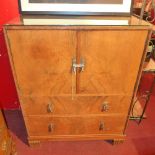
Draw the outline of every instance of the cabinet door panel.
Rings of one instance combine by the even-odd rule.
[[[72,89],[72,74],[71,72],[72,58],[75,57],[76,43],[75,31],[67,30],[38,30],[34,29],[30,30],[29,29],[25,30],[8,30],[7,33],[9,37],[12,60],[18,85],[19,85],[20,91],[23,95],[41,95],[64,94],[70,94]]]
[[[131,94],[134,88],[135,83],[144,49],[146,39],[148,34],[148,30],[95,30],[90,31],[80,31],[78,34],[78,51],[77,51],[80,56],[77,61],[80,61],[80,58],[85,60],[85,70],[82,72],[78,72],[77,83],[77,93],[86,94],[97,94],[101,93],[107,94],[105,93],[112,94]]]

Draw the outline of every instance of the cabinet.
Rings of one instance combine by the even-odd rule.
[[[6,125],[2,111],[0,109],[0,154],[3,155],[15,155],[17,154],[14,142],[13,142],[12,138],[9,133]]]
[[[16,84],[27,131],[29,143],[32,144],[46,140],[74,140],[101,139],[124,140],[125,136],[125,129],[128,121],[129,113],[132,102],[137,86],[138,81],[141,73],[141,69],[145,55],[145,50],[150,32],[150,27],[147,25],[128,25],[124,26],[92,25],[66,25],[29,25],[21,23],[19,25],[11,24],[5,26],[5,35],[9,51],[9,55]]]

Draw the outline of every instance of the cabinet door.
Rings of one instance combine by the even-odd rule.
[[[72,58],[75,57],[76,43],[76,38],[75,31],[69,30],[54,30],[50,29],[46,30],[46,29],[42,30],[36,29],[20,29],[16,30],[7,30],[7,34],[9,39],[10,50],[12,61],[12,65],[13,65],[18,87],[22,95],[42,96],[46,95],[63,94],[71,94],[72,90],[72,74],[71,70],[72,64]]]
[[[131,94],[133,91],[142,57],[144,49],[146,39],[148,34],[148,30],[133,30],[135,29],[129,30],[112,30],[100,30],[80,31],[78,34],[78,50],[77,52],[80,56],[77,58],[80,63],[80,59],[84,59],[85,63],[85,68],[83,72],[78,72],[77,77],[77,93],[86,94],[103,94],[107,93],[112,94]]]

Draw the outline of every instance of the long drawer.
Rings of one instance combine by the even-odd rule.
[[[122,134],[125,124],[126,117],[122,115],[117,115],[115,116],[96,116],[86,117],[88,116],[82,117],[53,117],[33,116],[29,116],[25,117],[27,127],[29,136],[43,136],[62,135],[79,135],[100,134]]]
[[[72,114],[76,115],[89,114],[98,114],[117,113],[122,113],[126,114],[128,110],[131,101],[131,97],[127,96],[106,96],[102,97],[90,96],[78,96],[73,98],[71,97],[34,97],[29,98],[27,97],[23,98],[22,107],[25,116],[26,115],[40,115],[44,114],[55,115],[59,115]]]

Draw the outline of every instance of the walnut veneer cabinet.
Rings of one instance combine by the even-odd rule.
[[[133,98],[135,94],[141,71],[142,66],[146,52],[146,47],[150,33],[151,26],[141,20],[141,26],[135,17],[78,17],[70,19],[74,17],[59,17],[59,19],[54,19],[57,17],[41,17],[34,18],[30,17],[23,17],[19,23],[16,22],[12,24],[5,25],[4,29],[11,63],[17,88],[25,123],[27,130],[29,143],[32,144],[47,140],[91,140],[98,139],[120,141],[125,139],[125,133]]]
[[[7,127],[6,124],[2,111],[0,109],[0,155],[17,155],[17,154],[14,142],[13,143],[12,137],[11,137]]]

